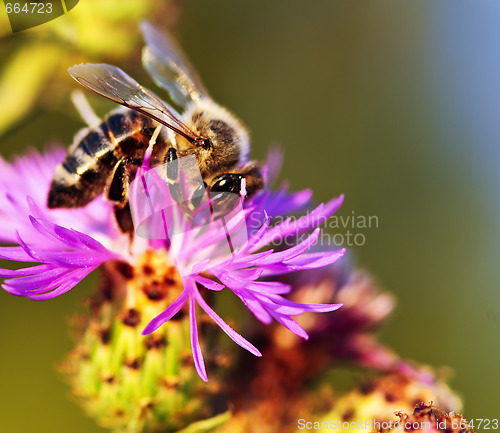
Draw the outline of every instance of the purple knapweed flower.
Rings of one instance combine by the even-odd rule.
[[[182,212],[170,196],[167,187],[162,196],[162,220],[168,232],[176,224],[174,235],[163,239],[146,239],[136,235],[132,240],[118,230],[114,218],[112,205],[100,197],[84,208],[72,209],[48,209],[46,205],[49,188],[56,165],[64,158],[64,150],[56,148],[41,154],[35,151],[10,163],[0,160],[0,241],[16,245],[0,247],[0,259],[36,264],[15,270],[0,269],[0,276],[5,277],[3,288],[11,294],[37,300],[54,298],[68,291],[95,269],[108,260],[123,260],[134,266],[138,258],[148,249],[164,249],[175,262],[182,278],[183,290],[165,311],[153,319],[144,329],[143,334],[152,333],[188,304],[192,352],[198,374],[206,382],[207,376],[197,332],[196,303],[211,317],[232,340],[255,355],[261,356],[259,350],[224,322],[202,297],[202,290],[218,291],[230,289],[245,305],[259,321],[268,324],[275,320],[300,337],[308,339],[307,333],[292,317],[307,312],[329,312],[339,308],[341,304],[310,304],[293,302],[282,296],[291,292],[291,286],[279,281],[273,281],[273,277],[280,274],[323,267],[334,262],[343,255],[344,250],[335,251],[307,252],[316,242],[320,232],[319,225],[340,207],[343,196],[320,205],[300,218],[294,219],[285,217],[305,208],[311,197],[310,190],[291,194],[284,186],[273,192],[267,188],[242,204],[241,212],[224,224],[197,225],[195,220],[179,218]],[[280,155],[275,152],[270,154],[263,169],[268,184],[280,166]],[[243,229],[246,235],[228,251],[220,246]],[[140,205],[132,192],[130,198],[131,209]],[[149,168],[144,166],[138,177],[147,175]],[[270,244],[280,245],[278,250],[270,248]],[[280,217],[280,223],[273,224],[275,217]],[[284,241],[291,235],[295,242]]]

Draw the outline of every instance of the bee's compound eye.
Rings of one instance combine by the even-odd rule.
[[[230,174],[225,174],[217,177],[213,183],[210,190],[213,196],[213,193],[226,192],[234,193],[239,195],[241,190],[241,185],[243,177],[242,175],[232,173]]]
[[[236,206],[239,203],[241,187],[243,176],[234,173],[230,174],[225,174],[217,177],[210,188],[210,196],[216,200],[212,204],[212,208],[216,217],[221,217],[231,212]]]

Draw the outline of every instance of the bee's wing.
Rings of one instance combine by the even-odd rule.
[[[142,56],[142,61],[145,68],[155,81],[157,85],[168,91],[173,101],[182,106],[192,101],[200,100],[204,96],[208,96],[207,92],[194,68],[193,68],[172,36],[164,33],[160,31],[148,22],[142,22],[141,28],[146,44]]]
[[[143,87],[127,74],[117,67],[105,64],[80,64],[69,68],[68,71],[73,78],[85,87],[105,97],[126,107],[142,113],[169,128],[193,142],[198,140],[199,136],[196,134],[181,121],[179,115],[173,108],[169,107],[155,95]]]

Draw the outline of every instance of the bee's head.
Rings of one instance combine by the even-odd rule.
[[[186,112],[183,116],[188,126],[196,133],[205,139],[205,141],[193,149],[197,157],[203,175],[216,173],[222,170],[235,167],[240,163],[244,163],[248,161],[249,147],[249,140],[247,130],[240,121],[233,115],[210,100],[202,100],[195,102],[187,108]]]

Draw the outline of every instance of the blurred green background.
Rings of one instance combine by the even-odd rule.
[[[398,307],[382,338],[403,356],[436,366],[450,366],[454,373],[451,385],[464,397],[466,418],[499,418],[500,312],[499,268],[500,246],[500,121],[500,4],[496,1],[441,0],[357,2],[350,0],[299,0],[236,2],[232,0],[185,0],[175,31],[215,100],[237,113],[251,129],[254,156],[262,159],[270,142],[280,142],[285,150],[285,163],[280,179],[288,179],[293,189],[312,188],[320,202],[344,192],[347,197],[339,215],[378,216],[378,228],[351,230],[365,235],[365,245],[349,247],[352,262],[373,272],[383,286],[398,295]],[[66,317],[79,309],[81,297],[91,292],[95,277],[59,299],[38,303],[0,293],[1,356],[0,361],[0,430],[11,433],[40,432],[101,432],[68,398],[69,390],[54,368],[71,346]],[[82,123],[70,105],[67,92],[52,105],[46,88],[39,106],[1,138],[1,154],[8,156],[55,139],[68,144]],[[64,53],[73,53],[74,45],[46,36],[50,29],[79,14],[92,14],[90,2],[81,1],[71,13],[33,30],[10,36],[8,26],[0,34],[0,71],[14,51],[38,38],[47,38]],[[48,89],[77,87],[64,72],[77,58],[60,57],[61,76],[48,82]],[[150,82],[140,70],[138,48],[129,57],[115,62],[146,84]],[[101,114],[111,107],[107,102],[91,97]],[[98,55],[87,54],[76,61],[96,61]],[[8,115],[9,103],[0,106],[0,116]],[[135,34],[138,30],[128,22],[127,32]]]

